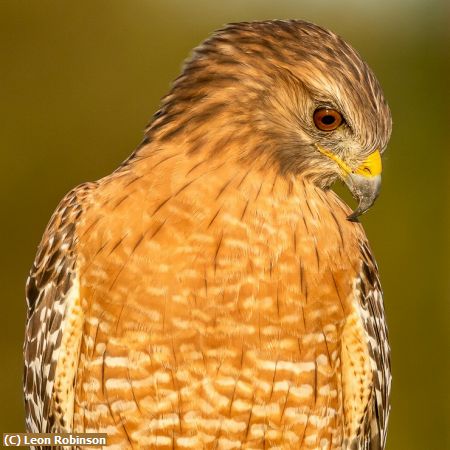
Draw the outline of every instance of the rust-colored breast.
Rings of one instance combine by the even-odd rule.
[[[184,170],[179,161],[159,161],[155,156],[151,179],[141,173],[124,171],[101,183],[79,234],[81,258],[79,266],[80,294],[85,319],[76,384],[74,431],[107,431],[110,444],[145,448],[290,449],[338,449],[362,419],[364,407],[358,409],[360,387],[371,380],[366,368],[364,344],[359,350],[362,358],[349,361],[347,352],[343,357],[342,336],[352,345],[358,341],[359,323],[352,291],[358,271],[358,240],[363,238],[360,227],[345,220],[347,211],[332,192],[325,192],[306,183],[268,173],[244,172],[236,167],[224,169],[219,164],[206,175],[200,168],[191,170],[188,177],[178,175]],[[343,371],[352,365],[352,383]]]

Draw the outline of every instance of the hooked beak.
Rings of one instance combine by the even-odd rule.
[[[342,170],[343,179],[353,196],[359,203],[355,211],[347,217],[348,220],[354,222],[358,221],[358,217],[363,214],[373,205],[379,194],[381,186],[381,175],[382,169],[381,156],[378,149],[371,153],[360,166],[353,170],[338,157],[329,151],[318,146],[319,151],[327,156],[336,162]]]
[[[359,204],[355,211],[346,218],[350,221],[356,222],[359,216],[365,213],[373,205],[379,194],[381,186],[381,175],[379,175],[368,177],[354,173],[350,173],[344,180],[345,183],[350,190],[354,198],[358,200]]]

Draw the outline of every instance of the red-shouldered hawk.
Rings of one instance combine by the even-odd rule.
[[[391,115],[375,76],[354,50],[334,33],[300,20],[231,24],[213,35],[195,50],[147,129],[144,143],[114,173],[96,182],[79,186],[67,195],[56,210],[43,238],[27,284],[28,314],[25,344],[25,397],[28,432],[107,432],[110,448],[203,449],[384,449],[391,382],[388,341],[378,271],[358,217],[372,205],[380,189],[381,157],[391,133]],[[353,215],[329,187],[337,179],[343,179],[360,203]]]

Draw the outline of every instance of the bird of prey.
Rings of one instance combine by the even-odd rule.
[[[368,210],[380,191],[381,157],[391,134],[391,115],[377,79],[355,50],[331,31],[298,19],[229,24],[196,48],[146,130],[144,142],[116,171],[100,180],[78,186],[63,198],[45,232],[27,283],[28,314],[24,351],[25,365],[24,388],[28,432],[106,432],[110,449],[381,449],[385,447],[391,377],[386,323],[377,267],[358,216]],[[330,188],[336,179],[345,182],[359,203],[354,213]]]

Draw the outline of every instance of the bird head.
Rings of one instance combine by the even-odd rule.
[[[166,97],[148,131],[149,136],[162,141],[181,140],[189,155],[206,148],[209,155],[227,154],[227,158],[262,167],[274,164],[281,173],[302,177],[325,189],[338,179],[343,180],[359,203],[357,209],[349,216],[349,220],[355,220],[370,208],[379,194],[381,179],[381,156],[387,145],[391,131],[391,114],[376,77],[354,49],[334,33],[307,22],[295,20],[287,21],[282,20],[231,24],[216,33],[196,49]]]

